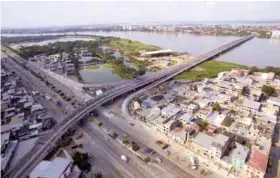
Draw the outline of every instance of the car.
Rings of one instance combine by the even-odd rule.
[[[92,156],[89,152],[86,153],[90,159]]]
[[[280,155],[279,157],[279,154],[275,153],[274,155],[276,159],[279,159]]]
[[[162,161],[162,159],[158,157],[157,156],[156,161],[159,163],[163,162]]]

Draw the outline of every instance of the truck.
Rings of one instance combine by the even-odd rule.
[[[197,169],[197,166],[194,156],[191,156],[190,158],[192,169],[195,170]]]
[[[121,160],[123,160],[126,164],[128,160],[128,159],[125,155],[121,155]]]

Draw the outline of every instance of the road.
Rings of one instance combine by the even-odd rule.
[[[244,38],[239,39],[232,42],[224,45],[205,54],[199,56],[189,63],[184,64],[159,72],[157,76],[147,76],[139,78],[141,80],[133,80],[128,84],[122,85],[117,87],[98,96],[93,98],[91,101],[87,102],[73,113],[71,114],[59,124],[54,135],[46,142],[43,148],[33,154],[28,161],[18,169],[15,169],[6,174],[5,173],[5,177],[15,177],[13,178],[21,177],[26,170],[35,165],[39,163],[48,153],[48,152],[57,141],[68,129],[72,127],[78,122],[89,114],[95,109],[100,106],[122,95],[135,90],[146,85],[151,84],[152,86],[156,86],[169,80],[188,69],[192,68],[203,62],[204,62],[220,54],[220,53],[228,51],[233,48],[253,38],[253,36],[249,36]],[[21,64],[25,60],[17,55],[6,50],[7,53]]]
[[[163,158],[167,156],[166,151],[162,150],[159,146],[155,144],[156,139],[145,131],[142,127],[135,126],[131,126],[128,121],[117,117],[116,115],[110,117],[108,113],[109,112],[106,108],[102,108],[98,110],[102,112],[99,113],[98,119],[102,122],[104,126],[102,126],[110,129],[115,131],[120,135],[129,135],[131,139],[140,145],[140,147],[147,147],[152,148],[158,152],[160,156],[159,157]],[[175,176],[191,178],[199,175],[197,174],[192,175],[188,172],[187,171],[187,167],[182,168],[178,166],[172,162],[167,159],[164,159],[162,163],[156,165],[156,167],[151,167],[150,171],[154,172],[154,176],[159,177],[177,177]]]
[[[81,129],[87,134],[87,138],[83,144],[86,152],[91,152],[95,159],[92,159],[91,162],[93,166],[93,171],[96,170],[95,173],[101,167],[105,168],[101,173],[110,177],[121,177],[121,175],[124,177],[153,177],[144,170],[143,162],[142,167],[138,161],[131,160],[129,164],[124,163],[120,158],[120,155],[124,154],[130,156],[130,157],[134,156],[127,150],[123,148],[118,144],[114,143],[111,144],[104,140],[105,136],[99,133],[96,129],[92,129],[89,127],[85,127],[85,129]],[[34,90],[42,91],[39,93],[47,93],[52,96],[56,95],[56,97],[60,98],[63,103],[69,110],[69,112],[75,110],[70,103],[68,103],[62,99],[54,92],[40,80],[28,71],[24,69],[17,65],[14,61],[10,60],[2,61],[3,65],[11,70],[16,72],[16,74],[22,78],[24,86],[31,91]],[[52,102],[48,100],[44,99],[40,96],[35,96],[37,101],[38,99],[42,105],[47,108],[48,112],[52,113],[51,115],[55,118],[59,118],[61,119],[64,115],[56,105]],[[50,130],[42,137],[40,139],[38,143],[22,160],[28,160],[32,153],[40,149],[41,147],[46,141],[54,132],[54,130]],[[31,168],[25,172],[31,172]]]

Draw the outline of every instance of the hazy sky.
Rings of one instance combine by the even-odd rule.
[[[208,2],[146,2],[107,2],[53,2],[1,2],[1,23],[2,27],[28,27],[51,26],[78,25],[100,24],[109,23],[129,23],[178,21],[207,21],[211,20],[215,21],[224,20],[271,20],[280,19],[280,15],[279,11],[280,7],[280,2]]]

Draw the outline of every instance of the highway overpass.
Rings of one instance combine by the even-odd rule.
[[[156,86],[161,84],[181,73],[192,68],[225,52],[255,37],[251,35],[250,36],[239,39],[232,42],[224,45],[205,54],[199,56],[190,62],[185,64],[180,65],[158,72],[154,75],[144,76],[137,79],[132,80],[128,83],[126,83],[106,92],[103,94],[98,96],[87,102],[81,107],[71,114],[55,127],[55,132],[45,143],[45,144],[30,157],[22,159],[17,165],[9,170],[3,177],[15,178],[19,178],[24,177],[46,156],[55,144],[68,129],[74,126],[81,120],[91,113],[95,109],[104,104],[118,97],[127,93],[148,85]]]

